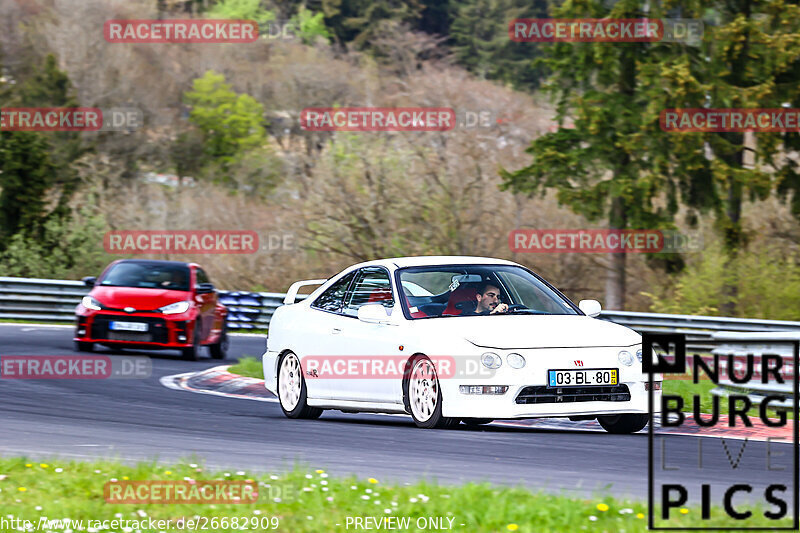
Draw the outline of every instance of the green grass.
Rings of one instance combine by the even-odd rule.
[[[241,329],[235,329],[231,328],[228,330],[232,333],[255,334],[264,335],[268,335],[268,328],[263,328]]]
[[[447,486],[424,482],[407,485],[392,485],[376,479],[334,478],[320,470],[297,468],[291,472],[272,475],[232,471],[211,472],[196,464],[184,463],[168,466],[146,463],[130,466],[108,461],[95,462],[33,461],[23,458],[0,458],[0,516],[7,519],[8,515],[38,523],[41,516],[49,519],[98,520],[186,519],[236,517],[241,521],[276,517],[279,523],[277,530],[295,533],[346,531],[347,517],[409,517],[414,525],[418,518],[435,517],[452,518],[452,530],[465,532],[620,531],[646,531],[646,504],[642,501],[623,501],[608,497],[584,498],[548,494],[520,488],[499,487],[486,484]],[[258,502],[242,504],[127,504],[105,503],[103,485],[112,480],[182,480],[186,478],[197,480],[255,480],[259,486]],[[724,517],[721,508],[712,508],[712,521],[701,521],[698,508],[690,507],[685,514],[676,513],[668,525],[676,527],[716,527],[745,525]],[[237,531],[218,524],[214,531]],[[762,520],[762,524],[775,526],[788,524]],[[153,531],[141,526],[132,530]]]
[[[229,372],[243,376],[261,379],[264,377],[263,372],[262,364],[261,360],[250,356],[245,356],[239,360],[237,364],[230,367]]]
[[[42,320],[20,319],[12,319],[4,318],[0,319],[0,323],[25,324],[38,325],[36,324],[53,325],[75,325],[75,321],[48,321]]]
[[[694,402],[693,396],[700,395],[700,407],[702,413],[712,413],[714,396],[710,393],[716,386],[712,381],[706,378],[701,379],[696,385],[691,378],[682,380],[676,379],[665,379],[663,383],[663,394],[676,395],[683,397],[684,403],[683,411],[692,413]],[[728,399],[724,397],[719,397],[719,413],[727,415],[729,412],[729,406]],[[759,416],[759,407],[755,405],[747,412],[749,417],[756,418]],[[776,411],[772,409],[768,409],[769,416],[776,417],[777,415]],[[793,413],[788,410],[786,418],[793,419]]]

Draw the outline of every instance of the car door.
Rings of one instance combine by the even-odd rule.
[[[404,355],[399,349],[399,326],[392,324],[380,324],[364,322],[358,319],[358,309],[365,304],[382,304],[386,309],[388,314],[401,313],[400,306],[396,302],[388,270],[382,267],[366,267],[359,270],[346,296],[340,320],[340,331],[337,335],[335,350],[348,359],[356,361],[355,371],[336,379],[329,380],[332,397],[344,400],[372,402],[393,402],[400,401],[399,394],[402,370],[398,373],[392,370],[402,366],[400,362]]]
[[[311,303],[310,308],[302,324],[295,324],[297,354],[304,372],[308,394],[312,398],[331,398],[329,376],[309,374],[315,368],[319,368],[322,361],[341,356],[340,350],[346,349],[339,341],[342,317],[341,311],[347,291],[355,276],[355,271],[343,276],[328,288]]]
[[[214,317],[217,301],[217,292],[213,291],[209,293],[199,294],[196,293],[197,286],[202,283],[211,283],[209,278],[202,268],[197,267],[195,272],[196,274],[195,295],[199,310],[199,323],[201,326],[201,339],[205,340],[208,338],[213,326]]]

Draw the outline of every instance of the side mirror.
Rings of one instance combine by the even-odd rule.
[[[358,319],[364,322],[380,324],[385,324],[389,322],[389,316],[385,307],[381,304],[366,304],[359,307],[357,314]]]
[[[598,301],[594,300],[581,300],[578,305],[581,311],[585,313],[588,316],[593,317],[597,317],[600,313],[602,309],[601,305]]]
[[[92,287],[95,285],[96,281],[96,277],[89,276],[87,277],[82,278],[83,283],[88,287]]]
[[[196,291],[195,289],[196,294],[207,294],[215,292],[216,289],[212,283],[201,283],[196,286]]]

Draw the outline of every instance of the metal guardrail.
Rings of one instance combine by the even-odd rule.
[[[75,308],[90,290],[82,281],[4,277],[0,277],[0,319],[32,320],[54,322],[73,322],[75,318]],[[282,304],[285,293],[229,291],[219,290],[219,300],[229,308],[229,328],[239,330],[267,328],[274,310]],[[304,299],[305,295],[298,295],[298,300]]]
[[[686,335],[687,345],[693,349],[720,355],[723,361],[730,353],[735,357],[751,353],[757,356],[768,353],[777,354],[784,358],[784,369],[798,372],[793,366],[793,343],[800,342],[800,322],[701,316],[611,311],[603,311],[598,318],[629,327],[641,333],[676,333]],[[75,307],[90,289],[81,281],[0,277],[0,319],[70,322],[75,320]],[[230,291],[219,291],[219,299],[229,309],[229,328],[237,330],[266,329],[275,310],[283,304],[285,293]],[[793,407],[791,384],[740,385],[726,381],[714,390],[713,394],[724,396],[733,392],[748,395],[756,405],[768,394],[782,395],[785,399],[777,405],[784,408]],[[304,299],[305,295],[298,295],[297,300]],[[794,374],[786,374],[790,379]]]
[[[640,333],[674,333],[686,335],[687,344],[695,348],[706,346],[713,347],[713,342],[717,333],[728,332],[800,332],[800,322],[756,319],[667,314],[614,311],[602,311],[599,318],[629,327]]]
[[[0,277],[0,319],[8,319],[73,322],[75,305],[91,290],[79,281]],[[629,327],[639,332],[662,333],[682,333],[687,335],[687,341],[695,345],[713,342],[714,334],[722,331],[755,332],[800,332],[800,322],[684,315],[611,311],[603,311],[599,318]],[[282,304],[285,293],[233,291],[219,291],[220,301],[228,307],[231,329],[244,329],[267,328],[274,310]],[[298,300],[306,296],[298,295]]]
[[[770,395],[780,397],[779,401],[770,401],[769,406],[774,409],[787,410],[794,409],[794,382],[795,374],[798,370],[795,366],[795,354],[800,344],[800,332],[777,332],[773,333],[755,332],[723,332],[714,334],[713,338],[717,345],[711,352],[714,356],[718,356],[721,376],[719,386],[711,391],[714,396],[726,397],[732,394],[748,396],[753,405],[759,405]],[[766,355],[779,356],[783,362],[779,373],[784,383],[778,382],[773,375],[761,376],[761,359]],[[731,363],[736,376],[743,377],[752,371],[752,377],[746,384],[735,383],[728,379]],[[752,369],[748,370],[747,365],[748,356],[752,362]]]

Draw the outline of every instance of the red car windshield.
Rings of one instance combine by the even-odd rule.
[[[127,262],[123,262],[115,265],[108,270],[99,282],[99,286],[108,286],[161,289],[183,291],[189,291],[190,270],[188,266],[177,264],[162,264]]]

